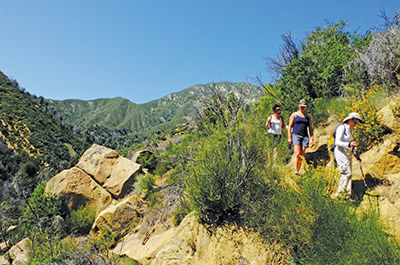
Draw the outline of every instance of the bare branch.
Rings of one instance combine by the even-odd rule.
[[[267,58],[267,63],[269,71],[278,75],[279,75],[282,71],[293,59],[298,58],[300,54],[300,50],[299,46],[295,41],[289,31],[281,36],[282,40],[283,40],[283,44],[280,50],[280,52],[277,58]]]

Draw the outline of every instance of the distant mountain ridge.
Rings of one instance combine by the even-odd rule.
[[[225,94],[232,92],[245,99],[249,103],[259,99],[263,92],[257,87],[247,83],[220,82],[215,84],[195,85],[176,93],[172,93],[159,99],[143,104],[137,104],[133,103],[127,99],[121,97],[108,99],[84,100],[71,99],[69,100],[54,100],[48,99],[49,106],[67,123],[88,128],[91,126],[98,126],[110,129],[128,130],[132,133],[136,133],[140,134],[144,132],[152,134],[154,132],[167,130],[173,128],[194,118],[196,114],[195,104],[200,98],[210,96],[210,91],[207,87],[211,86]]]

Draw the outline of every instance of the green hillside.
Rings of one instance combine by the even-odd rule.
[[[46,179],[52,176],[56,172],[69,167],[73,164],[84,149],[86,147],[78,136],[74,134],[70,128],[61,124],[52,117],[47,111],[47,106],[42,97],[33,96],[21,89],[16,81],[12,81],[0,71],[0,178],[3,192],[0,195],[1,201],[18,198],[12,194],[16,192],[15,188],[10,188],[11,182],[20,184],[29,192],[37,184],[40,179]]]
[[[245,97],[249,102],[253,102],[261,96],[260,90],[255,87],[245,83],[222,82],[215,84],[197,85],[144,104],[135,104],[124,98],[100,99],[86,101],[73,99],[60,101],[56,100],[48,100],[49,105],[56,115],[60,117],[69,124],[82,126],[84,128],[94,128],[95,126],[110,130],[118,129],[123,130],[131,135],[137,135],[147,137],[169,129],[171,129],[194,118],[196,114],[195,103],[202,98],[209,96],[210,92],[208,87],[213,86],[225,93],[232,91]]]

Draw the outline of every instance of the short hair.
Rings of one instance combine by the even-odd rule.
[[[272,109],[274,112],[276,108],[278,108],[282,107],[278,104],[274,104],[272,108]]]

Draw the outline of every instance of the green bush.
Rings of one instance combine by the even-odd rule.
[[[322,123],[326,122],[330,115],[334,115],[337,117],[341,117],[345,114],[343,112],[347,105],[347,102],[341,97],[335,97],[333,98],[319,98],[314,100],[313,103],[313,107],[311,111],[311,113],[313,120],[314,126],[317,127]]]
[[[293,261],[298,264],[399,264],[400,260],[399,245],[385,233],[376,213],[357,214],[353,206],[349,201],[333,200],[329,197],[334,187],[327,172],[320,168],[314,169],[310,166],[305,173],[297,180],[297,185],[293,188],[282,188],[274,189],[274,196],[269,198],[269,202],[258,201],[257,209],[246,222],[253,228],[260,232],[267,241],[278,241],[284,243],[291,251]]]
[[[86,207],[82,206],[75,210],[71,211],[71,212],[67,218],[67,226],[70,233],[83,235],[89,233],[90,230],[93,223],[95,219],[96,213],[96,208],[94,207]]]
[[[201,118],[203,122],[201,126],[203,135],[194,146],[196,150],[194,160],[188,163],[189,172],[186,176],[186,189],[190,203],[202,222],[212,225],[218,225],[231,222],[240,223],[246,207],[245,199],[248,193],[253,189],[252,184],[260,181],[261,177],[260,173],[264,164],[265,150],[258,139],[265,139],[264,131],[258,130],[247,122],[248,114],[246,107],[241,101],[231,94],[226,98],[217,94],[208,105],[207,111]]]
[[[143,151],[138,158],[137,163],[141,164],[144,168],[146,168],[151,172],[152,172],[156,169],[158,162],[158,157],[155,153],[148,151]]]
[[[355,127],[354,133],[354,137],[358,143],[358,149],[362,152],[369,150],[372,146],[377,144],[383,141],[383,136],[391,130],[385,126],[382,119],[378,114],[379,109],[376,105],[376,101],[380,102],[380,95],[382,92],[382,86],[376,85],[369,89],[363,97],[353,97],[348,99],[351,104],[345,109],[349,112],[355,112],[359,113],[364,122]]]
[[[190,207],[189,202],[185,201],[183,201],[176,207],[172,214],[172,221],[175,226],[178,226],[182,221],[191,211]]]
[[[51,195],[45,192],[46,183],[41,181],[36,187],[29,198],[26,205],[23,209],[23,215],[21,219],[21,223],[18,227],[18,233],[21,238],[31,235],[38,231],[39,231],[45,234],[54,234],[55,230],[52,224],[53,218],[58,215],[62,215],[62,200]]]
[[[151,208],[152,208],[157,204],[158,200],[158,194],[155,188],[155,182],[156,178],[154,175],[150,174],[146,174],[146,175],[140,178],[138,178],[138,182],[139,190],[144,193],[144,199],[148,201],[150,209]]]
[[[315,171],[310,171],[302,177],[299,182],[302,200],[306,201],[307,208],[310,209],[310,218],[307,219],[312,222],[307,226],[311,228],[307,248],[303,248],[303,252],[297,257],[302,260],[307,264],[397,264],[400,262],[399,248],[393,239],[392,242],[388,237],[374,212],[369,213],[357,214],[351,203],[344,201],[330,199],[330,197],[325,195],[327,185],[326,180],[323,175]]]

